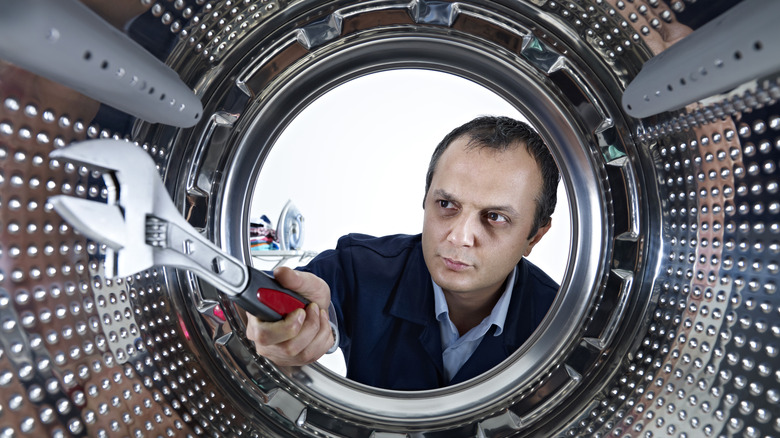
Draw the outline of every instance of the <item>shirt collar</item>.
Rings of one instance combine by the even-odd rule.
[[[515,266],[507,279],[504,291],[488,317],[485,320],[487,326],[496,325],[496,330],[493,336],[499,336],[503,331],[515,281],[517,274],[517,266]],[[442,288],[432,280],[434,292],[434,302],[436,319],[441,322],[448,319],[448,306]]]

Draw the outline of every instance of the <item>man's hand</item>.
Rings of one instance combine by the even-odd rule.
[[[314,362],[333,346],[334,340],[328,317],[328,307],[330,303],[330,290],[325,281],[312,274],[281,267],[274,271],[275,278],[281,285],[302,295],[312,302],[304,309],[298,309],[290,313],[282,320],[274,322],[263,322],[248,313],[246,334],[249,339],[254,342],[257,353],[280,366],[301,366]]]

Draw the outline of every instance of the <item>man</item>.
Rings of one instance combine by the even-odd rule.
[[[549,309],[559,286],[538,268],[524,259],[550,228],[559,176],[554,160],[539,136],[522,123],[505,117],[480,117],[454,130],[435,148],[426,177],[423,234],[415,236],[398,235],[377,238],[351,234],[340,239],[336,249],[322,253],[300,272],[280,267],[274,272],[278,282],[314,301],[305,309],[298,309],[279,322],[268,323],[249,317],[246,336],[255,343],[257,353],[280,365],[302,365],[315,361],[335,344],[326,309],[332,301],[335,311],[340,345],[345,357],[348,378],[372,386],[402,390],[432,389],[462,382],[483,373],[507,358],[529,337]]]

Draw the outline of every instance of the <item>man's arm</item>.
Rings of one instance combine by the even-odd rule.
[[[316,361],[334,345],[334,339],[328,316],[328,307],[330,303],[330,289],[325,281],[313,274],[282,267],[274,271],[275,278],[282,286],[299,293],[312,302],[304,309],[298,309],[288,314],[283,320],[274,322],[263,322],[248,314],[246,335],[254,344],[258,354],[281,366],[302,366]]]

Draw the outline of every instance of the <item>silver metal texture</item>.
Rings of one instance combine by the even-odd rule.
[[[774,74],[780,70],[780,30],[774,25],[780,14],[780,3],[760,0],[746,0],[712,20],[678,43],[646,62],[639,73],[626,88],[622,100],[624,111],[633,117],[642,118],[682,108],[691,103],[726,92],[758,78]]]
[[[200,101],[187,86],[183,84],[175,73],[123,33],[113,27],[77,0],[32,0],[24,2],[1,0],[0,5],[0,57],[30,71],[68,86],[90,97],[152,123],[160,123],[181,127],[192,127],[201,117],[203,109]]]
[[[165,13],[159,3],[133,22],[146,32],[127,31],[138,38],[159,26],[174,39],[164,47],[166,62],[203,101],[204,116],[189,130],[138,122],[113,128],[99,126],[105,108],[71,90],[0,61],[0,433],[12,436],[189,436],[430,437],[577,436],[621,437],[780,436],[780,369],[777,365],[780,311],[777,288],[780,253],[780,205],[777,167],[780,154],[780,86],[777,74],[754,77],[731,92],[697,101],[678,111],[636,120],[621,109],[622,92],[647,61],[728,9],[734,2],[637,0],[547,1],[234,1],[173,2]],[[84,138],[128,138],[153,157],[178,210],[207,238],[240,260],[248,260],[248,205],[251,185],[280,132],[307,104],[343,81],[373,72],[400,68],[423,68],[460,75],[493,90],[525,113],[550,146],[571,202],[572,239],[567,272],[551,312],[529,342],[496,369],[462,385],[424,392],[394,392],[359,385],[315,365],[298,369],[276,368],[252,352],[237,308],[207,284],[175,269],[156,269],[114,280],[103,275],[106,249],[74,233],[45,200],[57,193],[107,201],[108,189],[92,169],[48,159],[49,151]]]

